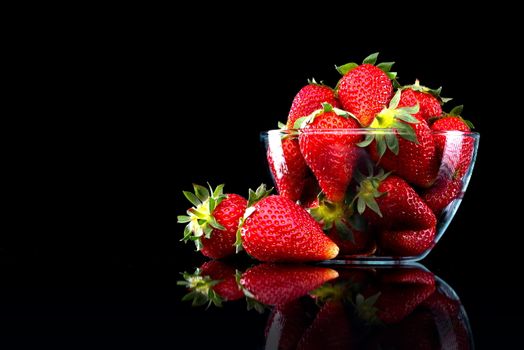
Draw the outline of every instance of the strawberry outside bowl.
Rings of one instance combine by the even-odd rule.
[[[413,135],[412,130],[376,128],[356,128],[352,129],[315,129],[273,130],[261,133],[261,138],[265,146],[268,165],[278,194],[297,202],[311,214],[327,234],[340,248],[339,255],[331,262],[346,263],[384,263],[416,261],[424,258],[441,238],[456,213],[468,185],[474,165],[479,141],[479,134],[475,132],[426,130]]]

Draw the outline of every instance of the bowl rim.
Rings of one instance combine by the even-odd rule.
[[[276,134],[286,135],[295,133],[299,134],[304,132],[306,130],[308,134],[336,134],[340,133],[347,134],[363,135],[372,134],[389,134],[393,133],[398,134],[404,133],[393,128],[331,128],[333,129],[274,129],[260,132],[261,136]],[[434,135],[458,135],[479,138],[480,134],[475,131],[471,131],[467,132],[455,130],[441,131],[432,131],[430,132]]]

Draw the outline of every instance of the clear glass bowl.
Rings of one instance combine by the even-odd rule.
[[[474,166],[480,134],[474,132],[446,131],[428,133],[418,144],[404,139],[402,133],[394,129],[320,129],[274,130],[261,133],[261,138],[265,146],[269,169],[278,193],[298,202],[316,218],[330,237],[340,246],[340,253],[334,260],[343,263],[383,263],[417,261],[424,258],[441,238],[456,213],[468,185]],[[377,140],[366,145],[365,140],[372,137],[386,140],[388,145],[381,158],[378,154]],[[368,203],[369,197],[373,197],[382,217]],[[399,140],[397,156],[389,147],[395,148],[393,137]],[[341,191],[345,194],[341,200]],[[370,185],[375,186],[375,193]]]

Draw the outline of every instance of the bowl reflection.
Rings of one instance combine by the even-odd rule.
[[[247,308],[269,313],[264,333],[265,349],[473,349],[473,343],[471,331],[466,313],[458,297],[449,285],[420,264],[389,266],[319,266],[305,265],[261,264],[248,268],[244,272],[221,261],[212,261],[204,264],[193,274],[183,273],[184,280],[179,283],[189,289],[185,299],[193,301],[194,305],[213,304],[220,306],[228,302],[236,302],[240,299],[247,301]]]

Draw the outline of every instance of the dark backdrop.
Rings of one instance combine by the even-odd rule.
[[[24,148],[23,170],[18,171],[20,196],[13,206],[17,208],[16,228],[11,228],[1,251],[0,260],[5,273],[1,318],[9,330],[23,334],[28,330],[43,334],[155,334],[178,339],[182,333],[197,334],[190,325],[177,329],[175,324],[186,319],[198,322],[186,306],[179,304],[180,292],[174,285],[180,271],[192,269],[204,261],[191,247],[180,242],[182,226],[176,224],[176,216],[188,208],[181,191],[190,189],[192,183],[225,183],[227,191],[246,194],[248,189],[269,181],[258,133],[275,127],[278,120],[285,120],[293,95],[312,77],[334,85],[339,77],[333,66],[362,59],[369,54],[380,50],[380,61],[394,61],[401,83],[412,83],[416,77],[429,87],[443,86],[443,96],[454,98],[451,105],[465,104],[464,117],[472,120],[481,136],[478,159],[465,200],[441,242],[423,263],[454,287],[469,313],[478,348],[499,343],[510,344],[517,330],[511,319],[519,290],[514,281],[518,245],[507,242],[516,232],[510,203],[504,200],[514,176],[511,164],[503,165],[507,150],[501,150],[501,143],[509,137],[500,131],[515,102],[508,87],[513,78],[507,67],[516,63],[498,37],[480,20],[473,26],[445,26],[445,31],[395,28],[383,33],[367,35],[353,26],[326,29],[322,24],[311,25],[301,24],[297,29],[272,33],[249,21],[197,22],[206,28],[204,35],[196,35],[189,27],[169,21],[149,21],[122,31],[115,27],[89,41],[89,32],[70,45],[68,59],[36,66],[35,75],[61,94],[59,98],[50,91],[39,97],[49,117],[29,124],[38,141]],[[63,50],[61,38],[56,43],[40,47],[45,53],[58,54]],[[223,312],[217,320],[229,317]]]

